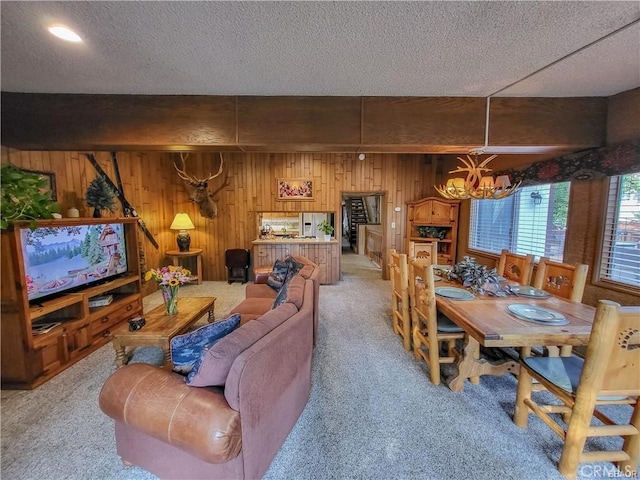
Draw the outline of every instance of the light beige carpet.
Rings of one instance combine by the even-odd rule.
[[[424,364],[416,362],[411,354],[403,349],[400,338],[391,331],[390,282],[381,280],[380,270],[363,256],[343,255],[342,280],[338,285],[321,286],[319,338],[314,354],[311,398],[301,417],[274,460],[265,478],[271,480],[296,479],[463,479],[486,480],[503,479],[532,480],[563,479],[556,469],[561,447],[561,440],[536,418],[525,431],[512,423],[516,380],[512,376],[482,377],[480,385],[466,385],[463,392],[455,393],[443,385],[433,386],[428,379]],[[114,350],[107,345],[34,391],[1,393],[2,480],[29,479],[73,480],[78,479],[155,479],[141,468],[123,466],[115,451],[113,422],[100,411],[97,400],[102,383],[113,370]],[[244,297],[244,285],[207,281],[203,286],[190,286],[181,290],[181,295],[213,295],[217,297],[216,312],[226,313]],[[158,293],[144,300],[146,307],[161,303]],[[594,478],[592,468],[580,470],[581,478]]]

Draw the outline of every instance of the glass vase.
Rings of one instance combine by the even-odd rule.
[[[161,285],[162,294],[164,302],[165,308],[165,315],[170,316],[176,315],[178,312],[177,304],[177,300],[178,286]]]

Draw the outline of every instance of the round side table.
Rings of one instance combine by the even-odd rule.
[[[171,250],[166,251],[166,256],[171,257],[174,266],[180,266],[181,259],[185,258],[196,257],[196,270],[192,272],[191,281],[197,281],[198,285],[202,284],[202,255],[203,249],[199,249],[190,249],[189,251]]]

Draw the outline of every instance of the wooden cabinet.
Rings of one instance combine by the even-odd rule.
[[[278,243],[275,241],[271,243],[263,243],[254,245],[254,267],[261,267],[272,266],[276,260],[283,259],[289,255],[300,255],[299,243]]]
[[[407,207],[406,236],[407,245],[406,252],[410,252],[410,242],[438,242],[438,264],[444,264],[453,265],[456,260],[457,237],[459,209],[459,200],[450,200],[434,197],[429,197],[417,201],[408,203]]]
[[[262,267],[271,267],[277,259],[283,259],[289,255],[297,255],[304,256],[319,266],[320,273],[319,280],[320,284],[334,284],[339,282],[340,269],[339,265],[340,245],[338,241],[334,240],[327,242],[308,240],[295,240],[257,240],[253,242],[253,265],[254,269]]]
[[[113,328],[131,318],[142,314],[141,282],[139,266],[138,235],[136,219],[66,219],[39,221],[37,226],[51,227],[122,223],[124,230],[127,264],[126,272],[97,284],[92,283],[75,288],[72,293],[63,293],[29,303],[27,292],[28,288],[19,229],[29,227],[19,225],[11,230],[3,231],[1,236],[3,280],[1,294],[1,371],[3,388],[35,388],[110,341]],[[90,308],[89,299],[102,295],[112,295],[112,302],[105,306]],[[58,324],[47,332],[39,334],[31,328],[44,323]]]
[[[305,257],[317,264],[320,270],[319,280],[320,284],[333,284],[338,283],[339,279],[339,251],[340,246],[335,242],[321,242],[311,244],[305,243],[299,244],[300,255]]]

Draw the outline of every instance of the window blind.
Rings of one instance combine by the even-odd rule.
[[[610,281],[640,288],[640,172],[627,175],[610,177],[608,198],[606,205],[599,276],[600,280]]]
[[[499,200],[471,200],[471,221],[469,237],[469,246],[474,249],[499,254],[503,248],[521,254],[533,254],[538,259],[543,256],[562,262],[564,249],[570,182],[554,184],[540,185],[521,188],[512,196]]]

